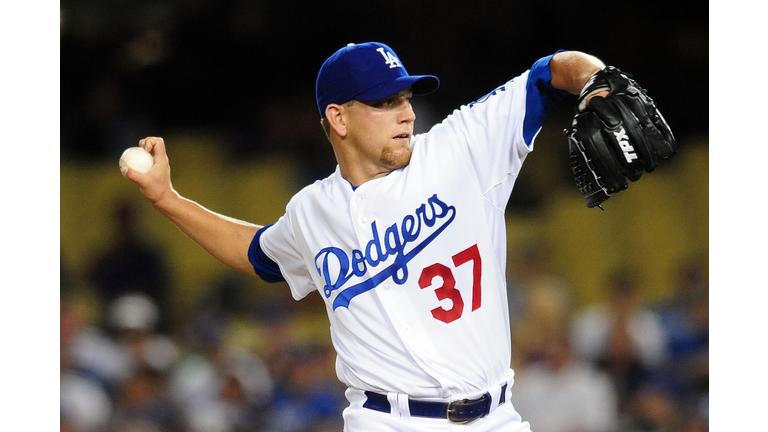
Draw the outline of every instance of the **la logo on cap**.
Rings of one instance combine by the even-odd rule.
[[[380,52],[384,58],[385,62],[389,65],[390,68],[401,67],[402,67],[402,65],[397,57],[396,57],[390,52],[386,52],[384,48],[378,48],[376,51]]]

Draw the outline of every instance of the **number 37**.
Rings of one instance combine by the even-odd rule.
[[[439,276],[442,280],[442,285],[435,288],[434,292],[439,300],[449,299],[453,302],[450,309],[438,307],[431,310],[433,317],[448,324],[458,319],[463,315],[464,303],[461,293],[456,287],[456,281],[450,268],[440,263],[435,263],[423,269],[418,282],[421,289],[432,286],[434,279]],[[472,295],[472,312],[481,307],[481,291],[482,263],[477,244],[476,244],[456,254],[452,258],[454,266],[458,267],[471,261],[473,278]]]

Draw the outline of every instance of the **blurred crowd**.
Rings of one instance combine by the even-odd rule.
[[[343,390],[335,375],[335,355],[325,332],[328,326],[320,298],[293,302],[285,285],[258,294],[235,278],[227,277],[212,285],[187,317],[175,320],[172,282],[162,250],[138,237],[135,217],[130,205],[118,205],[114,213],[116,241],[94,258],[86,283],[94,293],[92,303],[84,301],[62,258],[61,291],[61,379],[60,410],[61,430],[71,432],[321,432],[342,430]],[[513,404],[537,432],[699,432],[708,430],[708,268],[706,262],[681,263],[675,292],[662,302],[648,303],[639,291],[640,277],[630,269],[618,269],[605,287],[604,301],[577,307],[567,281],[545,272],[545,259],[533,250],[510,263],[509,293],[514,370]],[[253,302],[254,294],[266,300]]]
[[[607,281],[601,301],[575,307],[573,292],[567,281],[543,271],[540,254],[535,250],[524,254],[515,265],[510,284],[513,349],[513,366],[517,374],[512,397],[515,406],[536,432],[699,432],[709,430],[709,294],[707,261],[680,262],[674,291],[663,301],[648,302],[639,288],[642,284],[641,275],[633,269],[617,268]]]
[[[61,374],[60,415],[62,431],[199,432],[340,431],[343,391],[334,374],[332,353],[324,343],[309,341],[297,343],[287,336],[290,320],[286,317],[272,321],[253,320],[249,323],[264,334],[264,340],[258,350],[233,336],[244,323],[215,303],[202,306],[178,331],[168,334],[158,331],[159,309],[150,297],[141,293],[127,293],[108,306],[104,326],[89,321],[82,306],[74,301],[61,301]]]
[[[320,432],[341,430],[344,389],[335,376],[335,355],[325,335],[328,326],[321,301],[293,302],[284,283],[260,294],[263,301],[252,302],[254,287],[227,273],[208,287],[189,313],[179,320],[172,278],[162,248],[147,242],[138,234],[135,208],[119,202],[114,212],[116,239],[109,247],[95,254],[87,275],[80,282],[68,270],[62,255],[60,340],[61,356],[60,419],[62,432]]]

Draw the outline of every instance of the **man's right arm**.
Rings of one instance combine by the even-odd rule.
[[[153,206],[190,238],[218,260],[230,267],[256,277],[255,271],[248,257],[248,249],[255,235],[261,226],[231,218],[214,212],[189,199],[184,198],[173,189],[170,177],[170,167],[164,140],[158,137],[149,137],[139,141],[139,146],[150,152],[154,159],[154,165],[145,175],[127,167],[123,168],[123,176],[139,185],[142,193]]]

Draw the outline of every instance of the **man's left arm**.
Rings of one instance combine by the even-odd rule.
[[[602,61],[591,55],[576,51],[565,51],[554,54],[549,64],[550,86],[577,96],[575,115],[570,125],[564,132],[568,139],[573,174],[576,184],[586,200],[588,207],[598,206],[612,195],[627,188],[627,181],[637,181],[644,172],[652,172],[660,161],[668,158],[676,153],[676,142],[671,130],[652,99],[647,94],[629,75],[612,66],[606,67]]]

